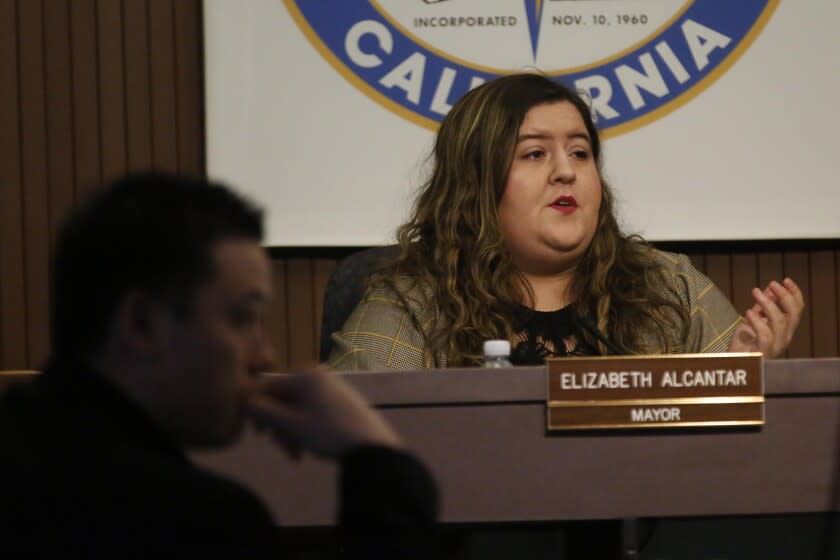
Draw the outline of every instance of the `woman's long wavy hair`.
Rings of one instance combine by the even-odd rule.
[[[454,105],[440,127],[433,150],[433,171],[418,193],[411,219],[397,230],[399,255],[376,273],[373,282],[381,282],[395,291],[407,306],[409,298],[422,298],[425,291],[413,289],[419,286],[430,288],[433,301],[418,301],[420,305],[438,304],[442,319],[426,334],[426,349],[431,355],[444,351],[449,366],[480,364],[483,340],[515,337],[514,312],[522,302],[533,301],[533,292],[521,272],[513,264],[499,224],[498,208],[510,169],[521,123],[531,108],[542,103],[569,102],[577,108],[586,126],[599,174],[601,167],[601,143],[587,104],[576,92],[539,74],[518,74],[500,78],[473,89]],[[577,314],[589,318],[612,343],[627,353],[647,352],[653,341],[663,348],[674,348],[684,336],[688,322],[686,313],[680,305],[659,295],[653,286],[661,285],[661,270],[652,260],[649,247],[639,238],[622,235],[614,215],[614,195],[602,179],[602,198],[597,229],[590,246],[577,267],[571,287]],[[606,354],[604,346],[590,331],[584,331],[583,337],[593,347]],[[656,342],[640,333],[655,333]]]

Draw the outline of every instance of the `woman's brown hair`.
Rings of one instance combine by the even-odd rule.
[[[479,364],[483,340],[515,337],[514,310],[524,302],[533,301],[533,293],[521,272],[514,266],[500,228],[497,210],[507,179],[520,126],[528,110],[543,103],[570,102],[580,113],[591,140],[592,152],[600,172],[602,158],[600,138],[585,100],[565,86],[539,74],[516,74],[493,80],[470,91],[455,104],[441,125],[433,150],[433,170],[418,194],[410,220],[398,229],[399,255],[376,274],[373,280],[389,287],[408,305],[407,299],[425,291],[411,289],[419,285],[430,288],[433,301],[417,302],[421,305],[437,305],[442,319],[430,329],[417,326],[426,336],[426,350],[432,355],[442,351],[448,356],[448,366]],[[685,335],[688,322],[686,312],[679,304],[664,297],[654,287],[662,284],[661,270],[652,260],[650,248],[640,238],[623,236],[614,214],[614,194],[602,178],[602,199],[595,236],[577,268],[571,285],[577,316],[589,318],[612,343],[627,353],[645,352],[654,344],[662,348],[675,347]],[[607,350],[591,331],[582,334],[591,347]],[[640,333],[652,333],[657,340],[651,340]]]

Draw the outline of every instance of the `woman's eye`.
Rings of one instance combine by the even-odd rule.
[[[572,156],[580,160],[585,160],[589,158],[589,152],[585,150],[576,150],[572,152]]]
[[[541,150],[533,150],[528,152],[523,156],[527,159],[539,159],[543,157],[545,153]]]

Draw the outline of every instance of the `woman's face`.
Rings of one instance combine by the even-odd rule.
[[[524,273],[557,273],[574,266],[588,249],[596,230],[602,193],[601,181],[591,147],[591,141],[582,117],[574,105],[565,101],[538,104],[528,111],[520,128],[512,162],[499,207],[500,226],[511,251],[514,264]]]

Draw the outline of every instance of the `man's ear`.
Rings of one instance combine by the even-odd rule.
[[[171,323],[168,308],[157,298],[151,296],[146,292],[135,290],[129,292],[123,299],[116,312],[113,326],[116,334],[121,343],[122,350],[137,356],[153,357],[160,351],[167,338],[168,327]]]

